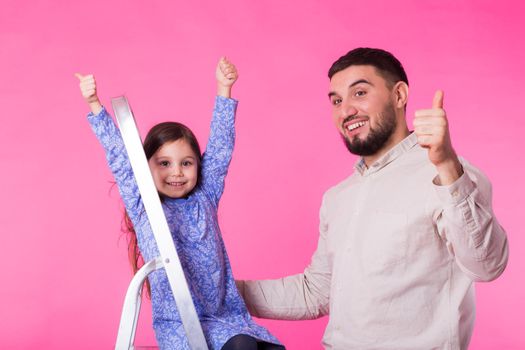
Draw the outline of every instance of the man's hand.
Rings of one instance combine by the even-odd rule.
[[[236,68],[226,57],[222,57],[219,61],[217,65],[216,71],[217,87],[217,94],[229,98],[231,93],[231,89],[233,85],[236,81],[238,77],[238,73]]]
[[[462,167],[452,146],[451,142],[446,114],[443,108],[443,91],[439,90],[435,94],[433,101],[432,108],[430,109],[419,110],[415,112],[414,126],[419,145],[428,149],[429,160],[436,166],[439,174],[439,185],[447,185],[451,184],[459,178],[463,173]]]
[[[98,98],[97,93],[96,83],[95,79],[93,75],[82,75],[78,73],[75,73],[75,77],[79,78],[79,85],[82,95],[85,100],[89,105],[92,111],[95,115],[99,113],[102,107]]]

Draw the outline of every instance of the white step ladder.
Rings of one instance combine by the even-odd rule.
[[[158,193],[151,174],[137,127],[130,107],[125,97],[121,96],[111,100],[115,115],[142,199],[150,225],[152,229],[159,252],[161,256],[146,263],[137,273],[132,280],[127,292],[125,300],[115,348],[117,350],[128,350],[135,349],[133,345],[140,307],[142,287],[145,280],[150,273],[161,268],[165,269],[168,279],[190,348],[194,350],[208,350],[206,342],[175,246],[162,207]]]
[[[139,316],[144,282],[149,274],[154,271],[163,267],[162,260],[158,258],[143,265],[137,272],[131,281],[126,294],[117,337],[116,349],[135,349],[134,344],[135,335]]]

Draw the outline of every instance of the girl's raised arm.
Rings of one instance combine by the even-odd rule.
[[[231,94],[231,89],[238,77],[237,68],[223,56],[218,62],[216,71],[217,89],[217,94],[211,124],[210,134],[205,152],[204,152],[202,164],[202,181],[203,187],[208,193],[212,195],[214,201],[217,203],[222,194],[224,186],[224,179],[227,173],[233,150],[235,137],[235,113],[238,102],[230,98]]]
[[[143,212],[143,205],[140,195],[121,135],[113,120],[101,104],[97,95],[96,81],[93,75],[82,75],[78,73],[74,75],[81,81],[79,85],[82,95],[92,111],[88,116],[88,120],[93,131],[104,149],[106,155],[106,159],[116,181],[123,201],[129,216],[135,225]]]

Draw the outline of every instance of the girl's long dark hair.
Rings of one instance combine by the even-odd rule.
[[[199,145],[195,136],[191,130],[183,124],[176,122],[164,122],[154,126],[148,133],[145,138],[143,146],[147,160],[149,160],[164,144],[182,139],[188,143],[197,158],[198,175],[200,179],[201,159],[201,154]],[[124,212],[124,229],[128,236],[128,256],[134,275],[145,263],[140,251],[136,234],[132,221],[126,212]],[[151,295],[150,284],[146,281],[148,295]]]

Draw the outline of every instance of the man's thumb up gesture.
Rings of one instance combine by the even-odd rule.
[[[460,177],[463,172],[457,156],[452,146],[449,132],[448,123],[445,110],[443,108],[443,99],[444,95],[443,91],[439,90],[435,93],[431,109],[425,109],[416,111],[414,121],[414,131],[417,136],[419,145],[428,149],[429,160],[436,166],[439,174],[440,185],[447,185],[452,183]]]

